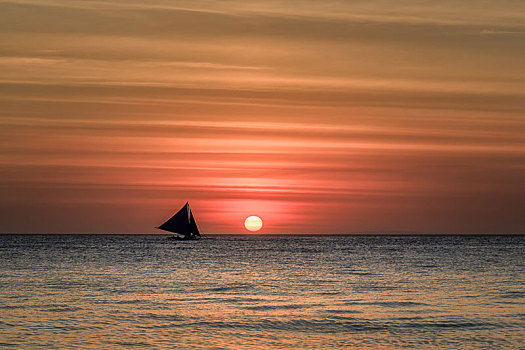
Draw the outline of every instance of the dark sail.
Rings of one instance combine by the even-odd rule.
[[[200,233],[197,226],[194,218],[193,215],[192,211],[190,209],[190,230],[192,234],[196,236],[200,236]]]
[[[186,203],[176,214],[164,223],[156,228],[170,232],[176,233],[185,236],[181,239],[200,239],[200,233],[199,231],[191,210],[189,207],[189,203]],[[179,239],[181,238],[174,237],[173,238]]]
[[[191,232],[190,227],[188,208],[188,203],[186,203],[176,214],[164,223],[157,228],[171,232],[181,234],[185,236],[189,236]]]

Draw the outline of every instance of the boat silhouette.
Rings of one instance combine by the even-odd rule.
[[[201,238],[201,235],[199,231],[195,220],[192,212],[189,206],[189,202],[185,202],[187,203],[175,214],[169,219],[161,225],[155,228],[162,230],[170,232],[176,234],[168,238],[178,240],[197,240]]]

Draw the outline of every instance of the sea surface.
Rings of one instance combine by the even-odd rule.
[[[171,241],[160,235],[0,235],[0,348],[31,349],[121,349],[125,348],[154,349],[470,349],[525,349],[525,236],[321,236],[215,235],[199,241]]]

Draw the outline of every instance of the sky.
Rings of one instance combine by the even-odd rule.
[[[484,1],[338,1],[290,1],[44,0],[0,0],[0,233],[161,233],[154,229],[188,201],[203,233],[246,233],[244,218],[257,214],[264,221],[263,233],[525,233],[525,3],[520,0]]]

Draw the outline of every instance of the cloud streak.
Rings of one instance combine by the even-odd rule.
[[[525,31],[522,2],[509,0],[480,7],[474,1],[437,3],[401,1],[393,8],[382,1],[241,1],[179,1],[176,6],[170,1],[96,1],[28,0],[0,2],[0,175],[0,232],[48,231],[61,232],[147,232],[181,203],[190,199],[206,232],[241,233],[243,215],[261,214],[267,233],[395,231],[440,232],[524,232],[523,221],[517,209],[524,196],[525,147],[523,46],[520,33]]]

